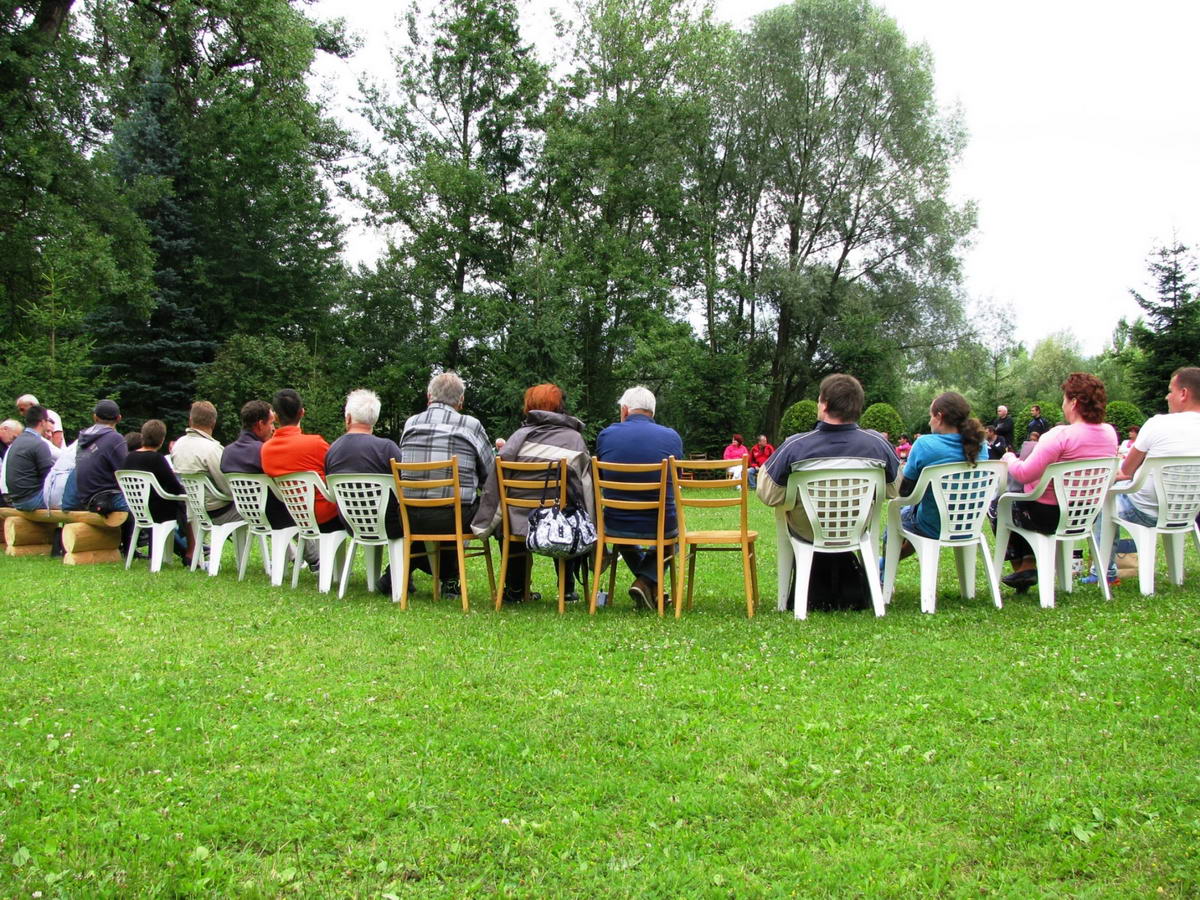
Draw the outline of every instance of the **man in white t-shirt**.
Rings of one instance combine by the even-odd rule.
[[[1154,416],[1144,424],[1123,463],[1118,478],[1122,480],[1134,478],[1144,459],[1171,456],[1200,456],[1200,367],[1184,367],[1175,371],[1172,375],[1166,397],[1169,413]],[[1120,517],[1151,526],[1157,523],[1158,499],[1153,479],[1147,478],[1142,488],[1131,495],[1117,495],[1117,512]]]

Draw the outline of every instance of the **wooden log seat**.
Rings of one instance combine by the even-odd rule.
[[[121,526],[129,516],[124,512],[115,512],[104,516],[86,511],[39,510],[27,511],[3,508],[0,515],[4,519],[5,553],[10,556],[50,555],[55,529],[63,525],[64,565],[77,565],[104,562],[119,562],[121,558],[120,548]]]

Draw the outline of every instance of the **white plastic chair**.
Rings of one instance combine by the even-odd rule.
[[[975,597],[977,551],[981,550],[994,604],[998,609],[1002,606],[996,572],[983,532],[988,507],[997,487],[1006,475],[1007,466],[999,461],[981,461],[972,465],[965,462],[929,466],[922,470],[910,495],[890,500],[888,508],[888,525],[883,592],[886,603],[890,603],[894,590],[902,540],[907,539],[915,549],[920,569],[920,590],[921,612],[935,613],[938,566],[942,548],[954,550],[961,594],[966,600]],[[931,493],[937,506],[941,527],[938,538],[931,538],[903,529],[901,525],[901,508],[919,503],[927,491]]]
[[[1055,601],[1055,573],[1061,589],[1069,593],[1073,590],[1072,556],[1076,544],[1085,540],[1090,541],[1094,560],[1107,560],[1107,552],[1100,553],[1093,528],[1095,521],[1101,511],[1119,461],[1114,457],[1060,462],[1047,466],[1035,491],[1031,493],[1010,492],[1000,495],[997,510],[997,530],[993,560],[996,573],[1000,572],[1011,534],[1015,532],[1025,538],[1033,550],[1037,564],[1040,607],[1053,609]],[[1015,526],[1012,522],[1012,503],[1019,501],[1033,501],[1040,497],[1052,482],[1060,511],[1058,526],[1052,534],[1045,534]],[[1112,598],[1106,578],[1098,580],[1106,600]]]
[[[249,534],[243,530],[248,524],[243,519],[223,524],[213,523],[206,505],[207,500],[211,497],[226,503],[231,502],[232,498],[220,492],[206,473],[191,473],[178,475],[186,491],[189,516],[197,531],[192,563],[193,570],[205,564],[203,547],[205,533],[209,535],[209,552],[207,562],[208,575],[214,576],[218,574],[225,541],[232,536],[235,542],[236,558],[241,559],[243,544],[248,540]]]
[[[885,610],[877,573],[876,529],[878,524],[877,505],[884,497],[885,477],[881,468],[854,468],[809,469],[792,472],[788,479],[784,504],[776,509],[778,585],[778,610],[786,610],[788,580],[795,565],[794,614],[796,619],[807,618],[808,589],[814,553],[859,552],[866,570],[875,614],[882,617]],[[792,535],[785,514],[798,503],[804,508],[813,532],[813,541],[809,543]]]
[[[132,470],[118,470],[114,473],[135,523],[130,538],[125,567],[130,568],[137,546],[139,533],[143,529],[149,529],[151,536],[150,572],[157,573],[163,564],[167,543],[172,540],[177,524],[175,520],[164,522],[155,522],[150,512],[149,501],[152,492],[165,499],[176,501],[186,501],[186,496],[167,493],[158,482],[156,476],[149,472]]]
[[[405,577],[403,555],[403,538],[389,539],[386,532],[386,516],[389,500],[395,496],[394,477],[390,474],[333,474],[326,477],[328,487],[350,532],[339,590],[339,598],[344,596],[353,562],[356,547],[363,546],[368,590],[374,591],[380,572],[380,565],[383,553],[386,547],[391,573],[391,600],[398,604]]]
[[[1106,506],[1101,543],[1106,555],[1110,555],[1117,525],[1125,528],[1133,539],[1138,552],[1139,588],[1143,595],[1153,595],[1156,560],[1156,536],[1161,535],[1167,562],[1169,581],[1175,585],[1182,585],[1184,576],[1183,562],[1187,534],[1193,535],[1200,552],[1200,531],[1195,523],[1200,510],[1200,456],[1146,458],[1131,481],[1111,488]],[[1149,476],[1153,476],[1155,491],[1159,500],[1156,526],[1145,526],[1116,516],[1115,494],[1132,494],[1141,489]]]
[[[283,528],[274,528],[267,515],[267,501],[272,492],[276,492],[273,480],[268,476],[261,474],[237,474],[227,473],[226,477],[237,510],[248,526],[249,534],[259,538],[266,572],[273,586],[280,587],[285,573],[288,548],[292,546],[297,568],[300,558],[299,529],[294,525]],[[241,547],[238,559],[238,581],[244,578],[251,542],[247,539]]]
[[[290,512],[302,538],[316,542],[319,550],[318,590],[322,593],[328,593],[331,588],[336,569],[342,565],[343,544],[350,537],[345,529],[328,532],[321,532],[315,513],[315,501],[318,497],[333,502],[320,475],[311,471],[302,471],[276,476],[274,480],[278,493]],[[293,569],[292,587],[296,588],[299,578],[299,553]]]

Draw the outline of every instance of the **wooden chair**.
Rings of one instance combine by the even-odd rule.
[[[660,617],[665,614],[665,601],[663,580],[664,566],[669,557],[673,595],[679,603],[677,562],[674,552],[678,539],[676,534],[665,534],[666,503],[669,487],[670,463],[668,459],[649,464],[627,464],[603,462],[592,456],[597,535],[589,610],[593,615],[597,607],[597,596],[607,545],[652,546],[657,552],[657,609]],[[631,537],[612,535],[605,528],[605,514],[607,510],[654,512],[657,524],[654,534]],[[610,570],[609,593],[610,598],[615,590],[617,564],[614,556]],[[628,476],[657,476],[646,480],[634,480]],[[605,492],[617,492],[626,496],[608,496]],[[630,494],[639,495],[645,499],[629,499]]]
[[[567,459],[562,458],[549,462],[523,462],[496,460],[502,524],[502,550],[499,583],[495,596],[496,609],[501,610],[511,549],[513,542],[525,543],[523,536],[512,533],[509,512],[510,508],[524,511],[526,515],[534,509],[556,505],[565,506],[568,500],[568,484]],[[558,606],[560,614],[565,612],[565,590],[569,560],[557,559],[558,581]],[[528,600],[533,554],[528,555],[523,596]]]
[[[670,460],[682,553],[686,564],[686,604],[691,610],[696,557],[697,552],[740,552],[742,556],[747,616],[753,617],[758,598],[756,555],[757,532],[748,529],[748,469],[742,464],[739,476],[729,474],[733,461],[678,461],[671,456]],[[735,530],[690,530],[687,526],[687,510],[723,508],[739,507],[739,527]],[[738,490],[736,497],[710,496],[713,490]],[[682,603],[677,602],[675,612],[677,619],[681,614]],[[701,479],[701,472],[714,477]]]
[[[477,537],[463,528],[458,457],[450,459],[408,463],[390,460],[404,531],[402,573],[411,572],[412,542],[455,542],[463,612],[469,611],[468,587],[466,576],[466,559],[481,557],[485,558],[492,595],[496,589],[489,539]],[[438,508],[452,509],[455,524],[454,531],[436,533],[414,532],[410,519],[410,510],[426,510]],[[440,553],[436,544],[422,553],[428,557],[433,575],[433,596],[436,603],[440,598]],[[407,609],[408,602],[407,577],[403,577],[400,598],[401,609]],[[468,553],[465,545],[472,541],[481,541],[482,548]],[[425,473],[445,471],[449,473],[444,477],[423,477]],[[448,496],[429,496],[430,492],[440,493],[448,489]]]

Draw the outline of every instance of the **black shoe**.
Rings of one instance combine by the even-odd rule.
[[[1016,590],[1020,593],[1024,593],[1031,587],[1038,583],[1038,573],[1036,569],[1027,569],[1012,573],[1000,579],[1003,584]]]
[[[571,591],[565,593],[564,599],[565,603],[576,603],[580,601],[580,596],[576,591]]]
[[[460,582],[456,579],[446,580],[441,582],[440,593],[447,597],[461,597],[461,589]]]
[[[524,599],[523,591],[505,588],[503,592],[502,599],[503,605],[513,605],[522,603]]]

